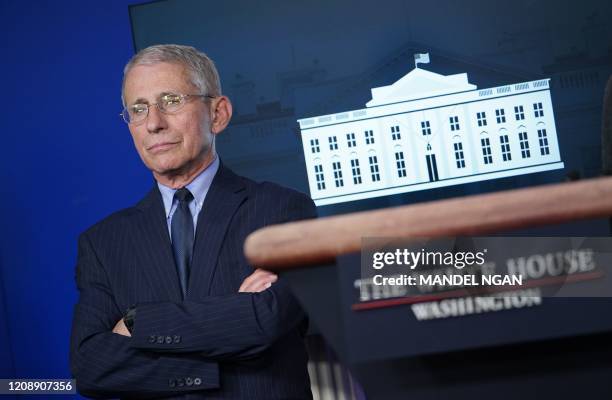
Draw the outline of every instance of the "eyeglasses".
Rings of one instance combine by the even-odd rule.
[[[205,98],[215,98],[214,96],[199,94],[176,94],[170,93],[159,97],[156,103],[137,103],[124,108],[120,114],[125,122],[128,124],[137,124],[143,122],[147,117],[151,106],[156,105],[159,111],[165,114],[174,114],[181,110],[190,98],[200,97]]]

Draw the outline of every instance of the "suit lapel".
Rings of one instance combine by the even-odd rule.
[[[156,185],[149,193],[136,207],[142,211],[138,216],[136,238],[137,244],[134,249],[135,258],[142,261],[138,264],[143,266],[142,273],[152,288],[154,293],[162,297],[158,299],[176,302],[182,301],[182,294],[172,252],[163,203],[159,190]]]
[[[193,256],[188,287],[188,297],[191,297],[192,289],[204,290],[205,295],[210,294],[211,284],[217,265],[218,255],[231,219],[238,208],[247,197],[244,185],[238,176],[221,164],[208,192],[198,218]]]

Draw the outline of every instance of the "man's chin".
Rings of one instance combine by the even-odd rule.
[[[181,175],[182,171],[180,168],[173,167],[167,166],[169,167],[159,167],[153,170],[154,174],[157,175],[167,177],[171,177],[179,175]]]
[[[155,178],[158,182],[170,182],[178,180],[179,181],[190,181],[210,163],[203,162],[202,160],[194,160],[191,162],[178,162],[181,160],[168,160],[168,162],[160,162],[156,160],[158,162],[149,164],[149,169],[152,171]]]
[[[160,163],[148,167],[153,173],[153,174],[157,176],[167,176],[169,177],[179,175],[181,174],[184,168],[180,168],[177,164],[170,163],[158,164]]]

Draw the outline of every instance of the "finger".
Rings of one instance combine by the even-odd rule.
[[[257,278],[263,274],[269,273],[269,272],[258,268],[252,273],[243,281],[243,285],[248,285],[255,281]]]
[[[257,282],[257,283],[254,287],[254,291],[256,292],[260,292],[267,289],[271,287],[273,283],[275,283],[278,279],[279,278],[275,275],[268,277]]]
[[[242,285],[239,291],[242,292],[259,292],[264,290],[270,287],[273,283],[277,281],[278,277],[274,274],[260,274],[252,279],[247,283]]]
[[[261,269],[257,269],[243,281],[239,289],[240,292],[244,291],[248,288],[251,288],[263,279],[266,279],[266,277],[275,277],[276,275],[268,271]]]
[[[122,319],[118,321],[114,327],[113,326],[112,332],[116,333],[120,330],[120,326],[122,321]]]
[[[254,281],[245,286],[240,289],[241,292],[259,292],[264,290],[272,284],[273,278],[269,278],[265,279]]]
[[[128,331],[123,319],[120,319],[111,332],[121,335],[130,337],[131,335],[129,331]]]

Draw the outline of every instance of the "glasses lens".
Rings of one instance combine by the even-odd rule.
[[[161,97],[158,103],[163,112],[167,112],[171,113],[180,110],[185,103],[184,96],[179,95],[175,94],[168,94]]]
[[[127,109],[127,113],[129,118],[129,123],[136,123],[144,120],[148,113],[148,104],[134,104]]]

